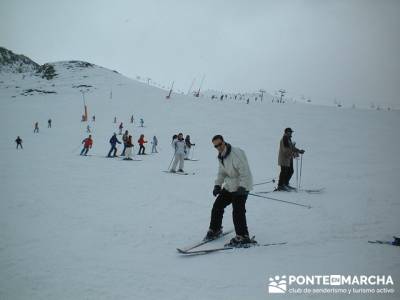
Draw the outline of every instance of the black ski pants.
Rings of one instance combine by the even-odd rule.
[[[81,152],[80,155],[87,155],[87,154],[89,150],[89,148],[84,147]]]
[[[117,150],[116,145],[111,145],[111,148],[107,156],[110,157],[111,157],[112,152],[114,157],[115,157],[117,152]]]
[[[293,165],[293,158],[290,163],[290,166],[281,166],[281,170],[279,178],[278,186],[290,185],[289,184],[289,182],[294,172]]]
[[[138,155],[140,155],[145,154],[145,147],[142,145],[141,144],[139,150]]]
[[[216,231],[222,228],[222,222],[223,218],[224,210],[228,205],[232,204],[232,216],[236,234],[241,236],[248,235],[248,231],[246,217],[246,213],[245,204],[247,199],[247,195],[237,195],[236,193],[232,193],[224,189],[223,189],[216,199],[213,206],[212,210],[211,215],[210,229]]]

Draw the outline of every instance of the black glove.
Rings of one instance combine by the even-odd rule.
[[[236,194],[239,196],[244,196],[248,195],[249,192],[243,187],[239,186],[236,192]]]
[[[305,152],[305,150],[299,150],[300,155],[301,154],[304,154]]]
[[[220,194],[221,192],[221,186],[217,185],[215,185],[213,191],[213,195],[216,196]]]

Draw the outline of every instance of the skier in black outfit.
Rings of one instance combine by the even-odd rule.
[[[20,145],[21,149],[23,149],[22,143],[22,139],[18,136],[16,140],[15,141],[17,145],[16,148],[17,150]]]
[[[112,137],[110,139],[111,148],[107,156],[108,157],[116,157],[117,150],[116,145],[117,143],[120,144],[122,143],[118,140],[116,133],[114,133]],[[111,154],[113,151],[113,156],[111,156]]]
[[[126,130],[122,138],[122,139],[124,146],[123,150],[121,154],[121,156],[125,156],[125,153],[127,146],[129,135],[129,134],[128,130]]]
[[[39,123],[37,122],[35,122],[34,127],[34,133],[39,133]]]

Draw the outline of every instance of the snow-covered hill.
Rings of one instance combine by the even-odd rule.
[[[14,73],[2,72],[0,82],[0,191],[0,299],[265,299],[272,296],[268,291],[269,278],[278,275],[328,275],[333,274],[363,275],[387,274],[393,277],[395,293],[373,297],[398,299],[400,275],[399,249],[391,246],[367,244],[370,239],[389,239],[399,232],[400,206],[397,189],[400,160],[398,153],[397,131],[400,126],[399,111],[372,111],[294,104],[276,105],[269,102],[254,102],[216,101],[174,94],[167,101],[165,91],[125,77],[113,71],[81,62],[52,62],[56,76],[49,80],[32,72]],[[325,187],[324,194],[290,193],[266,194],[279,199],[312,205],[309,209],[249,196],[247,203],[247,214],[250,233],[261,243],[287,241],[288,245],[235,250],[194,257],[181,257],[175,249],[200,240],[207,231],[213,199],[212,193],[217,167],[216,153],[210,142],[213,135],[222,133],[228,142],[246,151],[255,182],[261,182],[278,176],[277,158],[278,144],[284,128],[290,126],[295,130],[294,139],[305,151],[301,181],[304,187]],[[154,134],[159,138],[159,154],[142,156],[142,161],[125,162],[119,159],[106,159],[111,135],[116,131],[120,121],[136,140],[143,133],[149,141]],[[167,169],[173,154],[170,144],[172,135],[179,132],[190,134],[196,146],[193,154],[199,161],[185,163],[185,170],[196,173],[192,176],[176,176],[162,172]],[[91,127],[94,145],[88,157],[79,156],[87,124]],[[96,122],[79,122],[83,111],[83,94],[91,117],[95,114]],[[365,299],[365,294],[335,295],[339,299]],[[232,228],[231,211],[228,207],[224,220],[224,228]],[[23,140],[24,149],[16,151],[14,141],[18,134]],[[256,186],[254,192],[272,190],[273,184]],[[33,134],[33,124],[38,121],[41,133]],[[309,298],[304,295],[294,295],[288,291],[286,297]],[[49,117],[53,120],[52,129],[46,127]],[[144,118],[144,128],[138,127],[139,118]],[[315,294],[314,299],[323,299],[330,296]],[[128,123],[133,113],[136,124]],[[223,245],[222,240],[209,245]]]
[[[40,67],[40,65],[33,61],[29,58],[23,55],[18,55],[7,49],[3,47],[0,47],[0,72],[5,73],[16,73],[37,72]]]

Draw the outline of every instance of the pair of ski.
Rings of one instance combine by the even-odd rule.
[[[130,158],[132,159],[127,158],[123,158],[123,159],[120,160],[123,161],[143,161],[140,159],[134,159]]]
[[[400,246],[400,237],[393,236],[394,240],[395,241],[386,241],[378,240],[372,241],[368,241],[368,243],[379,244],[383,244],[395,246]]]
[[[325,189],[326,188],[318,188],[316,189],[295,189],[287,191],[283,191],[286,192],[305,192],[311,194],[318,194],[322,193]],[[278,192],[280,190],[275,189],[273,190],[267,191],[263,191],[257,192],[255,193],[262,194],[266,194],[274,192]]]
[[[190,172],[183,172],[179,171],[173,172],[165,170],[162,172],[178,175],[195,175],[195,174],[194,172],[188,173]]]
[[[263,246],[282,245],[287,244],[287,242],[271,243],[266,244],[250,243],[239,247],[237,246],[232,246],[228,244],[222,247],[218,247],[209,249],[201,249],[197,250],[197,248],[208,243],[219,239],[233,232],[235,230],[231,229],[223,233],[217,237],[213,239],[209,239],[196,243],[193,245],[183,248],[177,248],[177,250],[180,254],[187,255],[196,255],[207,254],[216,252],[221,251],[234,249],[239,248],[249,248],[259,246]],[[253,235],[252,239],[253,241],[255,237]]]

